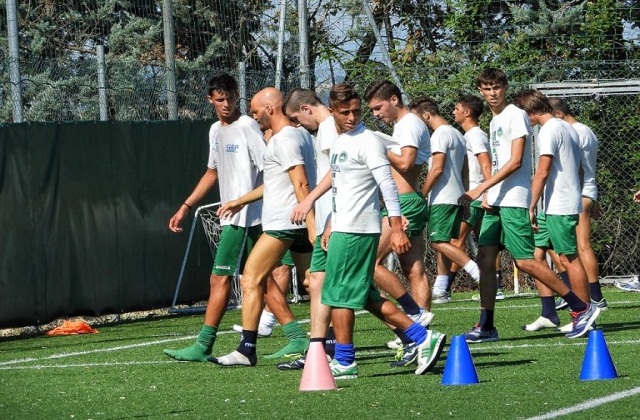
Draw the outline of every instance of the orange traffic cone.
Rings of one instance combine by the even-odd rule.
[[[301,391],[316,391],[333,390],[337,388],[335,381],[331,372],[324,348],[324,343],[319,341],[312,341],[307,352],[305,365],[303,371],[299,389]]]

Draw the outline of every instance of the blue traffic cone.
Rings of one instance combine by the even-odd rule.
[[[613,379],[618,377],[618,375],[606,343],[604,337],[602,330],[594,330],[589,333],[587,345],[579,379],[584,381],[591,380],[598,380]]]
[[[467,385],[479,383],[478,376],[467,344],[464,335],[453,336],[449,349],[448,355],[446,360],[441,385]]]

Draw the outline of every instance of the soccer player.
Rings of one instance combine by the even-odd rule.
[[[374,116],[393,127],[392,137],[387,139],[387,156],[390,162],[391,173],[398,190],[402,214],[410,222],[407,232],[412,246],[409,251],[398,256],[401,268],[409,281],[411,295],[396,274],[388,269],[383,263],[391,252],[391,228],[386,219],[386,210],[383,210],[382,230],[376,257],[375,282],[401,305],[404,311],[414,320],[426,327],[434,317],[430,311],[431,299],[431,291],[424,263],[425,242],[422,235],[428,216],[428,209],[424,198],[418,191],[418,179],[424,164],[430,156],[429,132],[425,124],[404,105],[400,90],[397,85],[387,80],[380,80],[368,85],[363,96]],[[386,344],[391,348],[398,348],[411,341],[403,335],[401,330],[395,329],[397,339]]]
[[[598,262],[592,247],[591,234],[591,226],[592,216],[598,208],[598,195],[596,179],[596,165],[598,149],[598,138],[590,127],[579,121],[574,117],[566,100],[559,98],[549,98],[549,102],[552,108],[554,116],[570,123],[579,135],[580,144],[581,168],[583,180],[582,195],[582,210],[579,215],[579,220],[576,229],[578,245],[578,253],[587,273],[591,300],[602,310],[607,309],[607,302],[603,296],[599,278]],[[556,309],[566,307],[566,302],[556,302]]]
[[[423,374],[434,365],[446,339],[443,334],[428,330],[423,326],[413,321],[388,300],[382,298],[372,283],[381,228],[378,192],[382,195],[388,214],[384,221],[390,225],[390,242],[392,250],[400,255],[409,250],[411,244],[403,229],[397,189],[392,177],[385,147],[378,137],[361,124],[362,108],[360,97],[352,86],[345,84],[334,85],[330,93],[330,107],[339,135],[331,149],[333,210],[330,230],[325,228],[322,243],[327,250],[326,275],[323,285],[321,303],[331,307],[331,319],[336,337],[335,355],[330,364],[334,378],[354,378],[358,375],[353,338],[355,315],[354,310],[365,308],[389,324],[401,329],[415,344],[418,365],[415,374]]]
[[[461,95],[457,100],[452,113],[455,120],[464,131],[467,154],[468,170],[468,184],[472,188],[480,184],[483,180],[491,175],[491,160],[489,144],[487,135],[479,126],[478,121],[484,110],[484,105],[481,99],[473,95]],[[464,215],[459,231],[458,238],[451,239],[451,244],[466,251],[466,241],[471,232],[475,233],[476,240],[479,234],[479,230],[484,212],[482,199],[478,199],[471,204],[468,215]],[[433,288],[433,303],[449,303],[451,299],[451,287],[456,277],[459,266],[452,262],[448,274],[438,275]],[[498,287],[498,299],[500,295],[500,287]],[[501,263],[497,257],[497,264]]]
[[[581,207],[580,152],[578,134],[569,123],[552,116],[552,108],[547,97],[537,90],[525,90],[515,95],[514,104],[526,112],[532,126],[541,125],[538,136],[539,161],[532,183],[532,197],[529,211],[534,228],[536,245],[536,259],[543,261],[546,250],[552,248],[568,275],[571,287],[583,301],[589,301],[589,292],[587,275],[578,253],[576,228]],[[527,331],[536,331],[540,329],[557,327],[560,323],[556,313],[553,291],[540,282],[535,281],[542,303],[542,314],[536,321],[523,327]],[[543,208],[535,220],[537,204],[544,192]]]
[[[475,262],[459,247],[451,243],[452,239],[458,238],[463,215],[462,209],[458,203],[458,198],[464,191],[462,173],[466,152],[466,142],[461,133],[447,122],[440,113],[437,103],[428,97],[422,97],[415,100],[411,105],[412,110],[418,115],[433,132],[431,136],[431,158],[429,164],[429,170],[422,187],[423,196],[428,197],[429,213],[428,235],[432,248],[439,254],[439,258],[447,258],[438,264],[438,275],[448,278],[449,269],[451,262],[455,262],[471,275],[474,280],[479,281],[479,270]]]
[[[218,184],[221,199],[225,201],[251,191],[261,184],[262,158],[266,148],[259,126],[254,120],[241,114],[237,107],[239,95],[237,82],[229,74],[220,74],[209,81],[208,100],[214,108],[219,121],[212,125],[209,134],[210,146],[208,168],[190,195],[169,221],[169,229],[174,232],[182,232],[181,224],[195,206]],[[228,305],[231,286],[231,279],[239,263],[240,255],[246,256],[261,233],[261,203],[256,203],[244,208],[231,218],[221,220],[222,230],[214,264],[210,278],[210,291],[203,324],[194,344],[186,348],[177,350],[164,349],[164,353],[177,360],[186,361],[206,361],[212,350],[220,322]]]
[[[331,193],[325,193],[315,201],[315,227],[316,235],[309,272],[309,284],[311,323],[311,342],[323,342],[327,356],[334,357],[335,338],[330,327],[330,308],[320,302],[321,292],[325,277],[326,253],[321,244],[322,234],[330,219],[332,208]],[[285,98],[283,107],[286,114],[294,124],[298,124],[312,132],[316,132],[314,144],[316,160],[317,180],[321,179],[330,172],[329,153],[331,146],[338,135],[334,120],[330,110],[326,107],[312,90],[299,88],[289,92]],[[277,369],[286,370],[303,369],[306,360],[305,355],[290,362],[279,364]],[[294,220],[305,220],[306,214],[294,216]]]
[[[248,257],[241,280],[243,295],[242,318],[243,329],[241,341],[237,350],[220,357],[209,357],[210,361],[223,366],[253,366],[257,364],[256,348],[259,320],[263,307],[264,287],[273,282],[266,282],[270,271],[278,264],[289,249],[299,273],[305,273],[310,259],[311,245],[308,238],[315,237],[313,211],[308,216],[306,222],[299,225],[294,224],[288,219],[291,211],[309,192],[315,185],[316,174],[313,145],[310,133],[292,126],[290,120],[282,111],[283,95],[279,90],[270,87],[260,91],[251,99],[250,112],[263,131],[273,130],[264,155],[264,181],[263,185],[244,195],[223,204],[218,211],[220,217],[231,217],[249,204],[263,199],[262,220],[263,232]],[[267,358],[275,358],[304,353],[310,341],[285,304],[287,313],[282,326],[290,344]],[[266,287],[267,298],[278,291]],[[270,309],[275,310],[274,306],[269,303]]]
[[[502,245],[510,251],[518,268],[536,278],[564,298],[572,310],[573,330],[567,337],[572,338],[584,335],[599,315],[599,308],[580,298],[556,276],[546,264],[534,258],[535,245],[529,213],[531,201],[531,129],[527,113],[506,101],[508,86],[507,76],[501,69],[487,68],[476,78],[476,86],[492,111],[493,117],[490,124],[490,141],[492,156],[492,176],[460,197],[460,203],[467,206],[488,190],[487,203],[494,208],[484,215],[478,244],[479,250],[477,259],[481,275],[480,284],[481,306],[480,321],[465,336],[467,342],[473,343],[499,340],[498,331],[494,324],[495,297],[496,293],[495,268],[496,257]]]

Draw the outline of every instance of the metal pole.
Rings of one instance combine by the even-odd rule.
[[[284,44],[285,19],[286,11],[286,0],[280,0],[280,14],[279,21],[278,44],[278,49],[276,66],[275,85],[276,90],[281,88],[281,84],[283,68]]]
[[[163,0],[162,6],[163,10],[163,26],[165,50],[166,81],[167,87],[168,115],[170,120],[178,120],[178,115],[176,77],[175,43],[172,7],[172,0]]]
[[[298,0],[298,6],[299,44],[300,66],[299,70],[300,76],[300,87],[310,89],[309,49],[308,42],[308,13],[307,0]]]
[[[15,0],[6,0],[7,25],[7,29],[9,49],[9,61],[8,59],[12,102],[13,118],[13,122],[18,123],[23,122],[23,105],[21,87],[21,77],[19,63],[19,46],[18,29],[17,8]]]
[[[404,92],[400,79],[396,72],[390,57],[386,44],[383,43],[383,40],[379,31],[372,12],[369,6],[368,0],[362,0],[363,8],[366,14],[377,41],[382,53],[382,57],[385,64],[389,69],[392,77],[396,85],[399,87],[403,97],[403,100],[407,105],[409,101],[408,98]]]
[[[240,109],[243,114],[247,114],[247,100],[246,77],[246,64],[243,60],[238,63],[239,84],[240,104]]]
[[[104,47],[103,45],[97,45],[96,48],[97,57],[98,77],[99,108],[100,112],[100,121],[108,121],[107,91],[106,70]]]

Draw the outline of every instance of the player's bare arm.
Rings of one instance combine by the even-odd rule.
[[[297,224],[301,224],[306,221],[307,216],[312,209],[315,202],[317,200],[331,188],[331,179],[332,175],[330,170],[327,173],[320,182],[303,200],[299,202],[299,205],[295,207],[291,214],[291,222]]]
[[[438,152],[432,155],[432,159],[430,167],[422,187],[422,192],[425,197],[429,194],[431,190],[443,172],[446,158],[446,154]]]
[[[206,168],[207,169],[190,195],[183,203],[175,214],[171,218],[169,222],[169,229],[174,232],[178,233],[183,231],[181,225],[182,221],[186,218],[191,209],[195,206],[209,193],[216,183],[218,178],[217,169]]]
[[[237,199],[230,201],[221,205],[217,211],[218,217],[223,218],[228,218],[234,215],[243,209],[246,205],[259,200],[262,199],[264,191],[264,185],[261,185],[256,188],[248,193],[242,196]]]
[[[541,155],[539,159],[538,165],[531,184],[531,192],[532,196],[529,211],[530,221],[535,232],[539,229],[536,218],[537,208],[537,204],[542,195],[546,181],[549,175],[553,157],[549,155]]]
[[[308,180],[306,176],[304,165],[296,165],[288,170],[288,173],[293,186],[295,195],[298,203],[302,202],[310,193],[310,189]],[[315,216],[312,208],[307,214],[306,218],[307,230],[311,243],[315,242]]]
[[[460,197],[458,201],[460,205],[469,206],[471,202],[477,199],[483,193],[493,186],[499,183],[508,177],[522,166],[525,144],[526,140],[525,137],[520,137],[513,140],[511,147],[511,158],[503,167],[477,187],[468,191]]]

